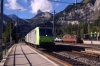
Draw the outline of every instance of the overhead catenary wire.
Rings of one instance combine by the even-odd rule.
[[[60,1],[48,0],[49,1],[58,3],[62,3],[73,4],[73,3],[66,2]]]
[[[56,10],[56,13],[58,10],[61,10],[62,11],[63,9],[66,8],[66,6],[69,6],[65,4],[70,4],[71,5],[71,4],[75,4],[70,2],[72,2],[72,0],[69,0],[68,2],[63,3],[62,0],[59,1],[54,1],[54,0],[48,0],[54,3],[59,3],[60,2],[60,4],[62,4],[61,6],[58,7],[56,8],[55,8],[56,6],[55,5],[53,9]],[[62,5],[64,8],[62,8]],[[53,13],[53,11],[51,13]],[[65,8],[64,5],[65,5]],[[61,8],[60,7],[61,7]]]

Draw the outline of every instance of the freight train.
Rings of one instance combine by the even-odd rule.
[[[63,42],[70,43],[83,43],[83,42],[80,37],[79,37],[76,35],[64,35],[62,39]]]
[[[31,31],[25,36],[25,40],[26,42],[31,44],[32,45],[36,47],[43,47],[41,48],[49,47],[53,47],[55,45],[54,41],[54,37],[52,29],[52,27],[37,27]]]

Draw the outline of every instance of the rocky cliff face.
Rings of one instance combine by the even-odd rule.
[[[59,22],[64,23],[68,23],[70,20],[70,22],[73,21],[71,22],[76,21],[80,21],[78,22],[83,21],[89,21],[87,20],[92,21],[93,21],[97,19],[100,15],[100,0],[83,0],[82,2],[77,4],[77,9],[75,5],[76,4],[70,6],[74,6],[69,8],[68,6],[63,12],[63,13],[62,12],[63,16],[62,18],[60,15],[58,22],[59,24]],[[66,13],[64,14],[63,15],[64,11]]]
[[[36,19],[40,18],[44,18],[48,20],[49,19],[52,17],[52,14],[48,12],[42,12],[40,9],[39,11],[38,9],[37,14],[34,18],[33,16],[33,20],[35,17]]]
[[[95,4],[94,5],[94,11],[96,11],[100,10],[100,0],[96,0]]]
[[[38,14],[34,17],[30,19],[30,26],[33,28],[41,24],[47,23],[47,19],[48,21],[52,16],[52,14],[48,12],[43,12],[40,10],[38,10],[37,13]]]

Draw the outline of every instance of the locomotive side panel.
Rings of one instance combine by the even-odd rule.
[[[50,27],[37,27],[31,31],[27,34],[25,38],[27,40],[25,41],[32,45],[36,47],[44,47],[45,45],[48,46],[54,46],[55,45],[54,41],[54,37],[52,32],[52,28]],[[41,29],[43,30],[40,30]]]

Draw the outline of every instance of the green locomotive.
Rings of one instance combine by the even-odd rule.
[[[51,47],[55,45],[54,41],[54,37],[53,32],[51,27],[37,27],[31,31],[25,36],[25,41],[29,43],[30,43],[36,47],[44,47],[42,48],[47,47]]]

